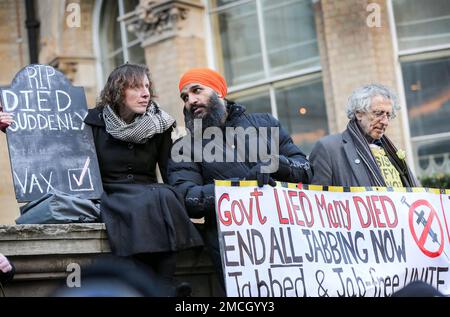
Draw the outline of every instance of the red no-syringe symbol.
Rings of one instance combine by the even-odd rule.
[[[442,254],[444,246],[444,236],[442,226],[439,217],[435,210],[429,202],[425,200],[418,200],[412,204],[409,209],[409,226],[413,237],[420,250],[426,255],[432,258],[440,256]],[[437,225],[433,226],[437,222],[439,229],[439,236],[433,228],[437,229]],[[439,249],[436,249],[431,247],[439,244]],[[402,202],[406,203],[403,199]]]

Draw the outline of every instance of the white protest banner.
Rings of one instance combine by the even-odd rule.
[[[370,297],[389,296],[411,282],[417,280],[425,281],[444,294],[450,294],[450,237],[449,233],[450,207],[450,195],[422,188],[406,189],[329,187],[327,192],[321,186],[305,185],[298,189],[295,184],[280,184],[276,187],[265,186],[259,189],[253,181],[232,182],[228,181],[216,181],[216,208],[219,236],[227,295],[236,297],[293,296],[323,297],[332,296],[361,296]]]

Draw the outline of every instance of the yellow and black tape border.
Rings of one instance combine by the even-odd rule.
[[[331,186],[314,185],[310,185],[299,183],[299,184],[283,182],[276,181],[277,187],[306,190],[317,191],[340,192],[365,192],[369,191],[384,192],[392,192],[415,193],[424,193],[445,194],[450,195],[450,189],[441,189],[421,187],[353,187]],[[247,181],[215,180],[215,186],[240,187],[257,187],[257,181]]]

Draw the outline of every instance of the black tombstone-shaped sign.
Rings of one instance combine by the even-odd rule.
[[[17,202],[27,202],[37,199],[52,189],[90,199],[96,199],[100,197],[102,192],[102,186],[97,157],[90,126],[85,125],[83,121],[87,113],[87,104],[83,87],[73,87],[62,73],[47,65],[39,65],[33,64],[22,69],[15,77],[10,87],[1,87],[1,102],[3,106],[3,111],[13,114],[14,123],[7,129],[7,138]]]

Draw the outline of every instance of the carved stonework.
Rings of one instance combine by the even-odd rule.
[[[73,60],[69,59],[59,58],[55,58],[57,59],[52,60],[49,64],[59,70],[73,83],[76,77],[76,74],[78,70],[78,61]]]
[[[152,0],[148,0],[144,1],[141,1],[140,5],[136,7],[135,11],[129,13],[119,18],[120,21],[124,21],[127,26],[128,31],[135,33],[143,45],[147,45],[175,36],[182,27],[180,22],[187,19],[189,10],[193,7],[203,8],[203,6],[189,1],[173,0],[158,1]]]

